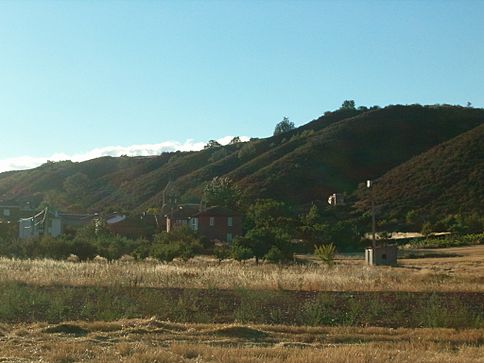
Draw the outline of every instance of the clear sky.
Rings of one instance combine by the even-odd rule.
[[[448,103],[465,105],[468,100],[476,107],[484,107],[484,1],[172,1],[6,1],[0,2],[0,170],[33,166],[47,159],[83,159],[103,154],[127,153],[132,154],[156,153],[163,149],[200,147],[206,140],[234,136],[266,137],[271,134],[276,123],[286,116],[297,125],[306,123],[327,111],[337,109],[345,99],[354,99],[357,105],[420,104]]]

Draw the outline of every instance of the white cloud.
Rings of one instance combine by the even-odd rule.
[[[93,149],[84,153],[74,154],[57,153],[50,156],[41,157],[27,156],[23,156],[4,159],[0,159],[0,172],[15,170],[22,170],[34,168],[41,165],[49,160],[54,161],[70,160],[77,162],[88,160],[104,156],[119,156],[123,155],[134,156],[143,156],[158,155],[166,151],[194,151],[203,149],[207,142],[200,142],[189,139],[184,142],[172,141],[167,141],[156,144],[145,144],[126,146],[108,146]],[[220,143],[224,145],[230,142],[233,136],[227,136],[216,140]],[[248,141],[250,138],[242,136],[241,141]]]

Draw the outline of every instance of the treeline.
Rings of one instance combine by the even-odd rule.
[[[8,235],[0,236],[0,255],[15,258],[44,258],[65,259],[74,254],[81,260],[88,260],[100,256],[109,260],[113,260],[128,256],[137,259],[150,257],[167,262],[177,258],[186,260],[198,254],[213,254],[220,260],[227,258],[242,260],[253,258],[275,262],[285,262],[293,260],[294,253],[312,253],[317,245],[334,244],[339,251],[357,250],[363,248],[364,244],[361,239],[364,228],[355,226],[355,220],[344,220],[338,221],[331,208],[324,209],[313,205],[304,213],[300,214],[284,202],[261,198],[245,210],[244,227],[245,232],[243,236],[237,236],[231,244],[217,241],[210,241],[187,228],[178,228],[169,233],[163,232],[156,234],[150,239],[132,239],[114,234],[104,226],[94,223],[80,229],[74,234],[55,237],[46,236],[21,240]],[[330,214],[335,222],[329,222]]]
[[[323,247],[335,247],[339,252],[361,250],[369,243],[364,238],[364,232],[368,230],[368,217],[336,221],[338,210],[326,209],[312,205],[306,213],[298,214],[288,205],[279,201],[264,199],[254,203],[246,210],[245,227],[246,234],[235,238],[232,244],[216,241],[210,241],[186,227],[156,234],[150,239],[132,239],[114,234],[102,225],[91,224],[80,229],[74,234],[55,237],[45,236],[28,239],[17,239],[11,234],[0,234],[0,255],[12,258],[41,258],[85,260],[98,259],[114,260],[126,258],[139,260],[150,258],[168,262],[176,258],[187,260],[197,255],[212,255],[221,260],[232,258],[240,261],[251,259],[280,263],[294,261],[294,253],[314,253],[324,261],[324,257],[320,256]],[[426,238],[407,242],[414,247],[437,248],[481,244],[483,241],[482,234],[467,234],[475,229],[458,224],[459,228],[450,236],[436,238],[429,231]],[[462,218],[454,216],[452,220]]]

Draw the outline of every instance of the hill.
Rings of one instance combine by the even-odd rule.
[[[389,171],[374,183],[374,196],[376,204],[381,205],[381,218],[389,220],[399,217],[406,216],[418,222],[436,222],[453,214],[468,215],[472,214],[483,215],[484,197],[484,125],[482,125],[441,144]],[[361,199],[358,205],[362,208],[369,208],[368,193],[361,187],[358,193]]]
[[[55,163],[50,162],[31,170],[0,173],[0,199],[51,204],[63,209],[100,211],[105,210],[134,210],[141,211],[149,207],[160,205],[162,190],[170,180],[174,182],[184,201],[199,201],[203,184],[216,176],[230,176],[245,191],[248,198],[270,197],[288,201],[297,205],[305,204],[315,200],[325,200],[331,192],[353,192],[362,180],[380,177],[390,170],[439,144],[476,127],[484,121],[484,110],[451,106],[413,106],[389,106],[382,109],[340,110],[331,112],[301,127],[284,134],[221,147],[210,148],[197,152],[174,152],[152,157],[106,157],[79,163],[67,161]]]

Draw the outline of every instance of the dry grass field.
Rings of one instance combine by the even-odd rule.
[[[2,325],[0,332],[0,362],[27,362],[36,361],[60,363],[71,362],[252,362],[309,362],[386,362],[390,361],[407,362],[484,362],[484,349],[482,345],[484,334],[483,330],[423,329],[403,329],[339,327],[294,327],[271,325],[252,325],[178,324],[152,319],[122,320],[108,323],[102,322],[73,322],[56,325],[41,323],[26,325]]]
[[[174,262],[167,264],[153,262],[124,262],[116,261],[108,263],[92,262],[75,263],[51,260],[16,260],[0,258],[0,281],[15,281],[38,285],[101,286],[151,287],[160,288],[206,288],[229,289],[239,288],[272,290],[276,289],[304,291],[463,291],[484,292],[484,244],[479,246],[415,251],[405,251],[406,255],[414,254],[425,258],[407,258],[399,259],[399,267],[365,267],[362,257],[339,256],[334,267],[330,268],[323,266],[312,260],[305,264],[282,266],[271,264],[262,264],[256,265],[251,261],[243,263],[232,261],[219,262],[206,258],[196,258],[187,262]]]
[[[36,320],[26,323],[0,323],[0,362],[49,362],[60,363],[83,362],[342,362],[484,362],[484,329],[472,328],[397,328],[366,326],[325,326],[262,325],[253,323],[215,324],[176,323],[153,317],[104,321],[76,321],[51,323]],[[197,258],[186,263],[180,262],[164,264],[151,261],[137,262],[94,262],[74,263],[50,260],[20,260],[0,259],[0,281],[27,284],[43,291],[64,286],[97,286],[136,290],[142,287],[162,289],[168,288],[230,290],[241,288],[264,291],[271,294],[279,290],[349,292],[353,291],[412,292],[470,293],[480,297],[484,290],[484,246],[425,250],[403,251],[397,267],[366,267],[360,256],[338,256],[335,267],[329,268],[309,259],[303,264],[284,266],[227,261],[220,263],[210,258]]]

